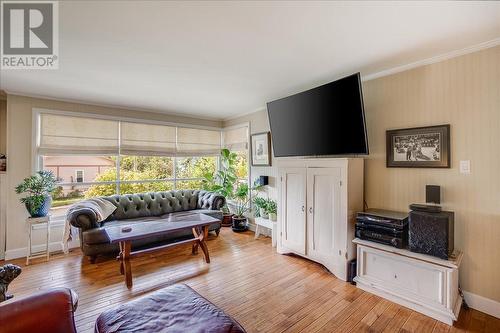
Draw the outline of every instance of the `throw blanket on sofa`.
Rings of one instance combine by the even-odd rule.
[[[96,214],[97,222],[102,222],[115,211],[117,207],[107,200],[100,198],[93,198],[76,203],[70,206],[67,212],[67,216],[70,216],[72,211],[78,210],[84,208],[92,210]],[[66,218],[65,225],[62,243],[64,253],[68,253],[68,242],[72,240],[71,227],[69,218]]]

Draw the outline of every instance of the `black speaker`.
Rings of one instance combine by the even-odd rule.
[[[444,259],[448,259],[454,251],[454,212],[442,211],[437,213],[422,211],[411,211],[409,215],[409,247],[410,251],[429,255]]]
[[[263,186],[268,185],[269,183],[269,177],[267,176],[259,176],[259,177],[256,181],[256,185]]]
[[[430,203],[439,204],[441,203],[440,199],[440,186],[436,185],[426,185],[426,203]]]
[[[357,259],[352,259],[352,260],[348,262],[347,283],[348,282],[349,282],[354,285],[356,284],[354,280],[354,279],[357,275]]]

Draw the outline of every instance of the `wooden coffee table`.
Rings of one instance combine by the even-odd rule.
[[[110,243],[118,243],[120,248],[120,253],[117,258],[120,262],[120,274],[125,275],[125,281],[128,288],[132,288],[132,275],[130,262],[130,258],[134,256],[187,243],[193,243],[192,248],[192,254],[198,254],[198,247],[201,247],[206,262],[210,263],[209,251],[205,240],[208,236],[208,229],[210,224],[220,222],[219,220],[204,214],[197,213],[193,214],[180,215],[156,221],[139,224],[127,225],[125,221],[123,225],[104,228]],[[179,241],[155,247],[148,248],[135,251],[131,251],[131,242],[137,240],[143,239],[162,234],[166,234],[185,229],[191,229],[194,237],[189,239]],[[127,228],[131,229],[128,232]]]

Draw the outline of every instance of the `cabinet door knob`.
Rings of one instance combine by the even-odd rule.
[[[306,211],[305,210],[305,206],[302,206],[302,212]]]
[[[311,206],[309,209],[309,213],[313,214],[311,213],[313,213],[313,209]]]
[[[397,279],[397,275],[395,273],[394,278]]]

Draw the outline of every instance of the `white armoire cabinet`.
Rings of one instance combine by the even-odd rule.
[[[357,158],[305,158],[303,159],[282,159],[277,162],[279,177],[279,199],[278,212],[279,220],[277,234],[277,252],[283,254],[294,253],[322,264],[335,275],[342,280],[347,280],[347,262],[357,255],[353,244],[355,217],[356,213],[363,210],[363,159]]]

